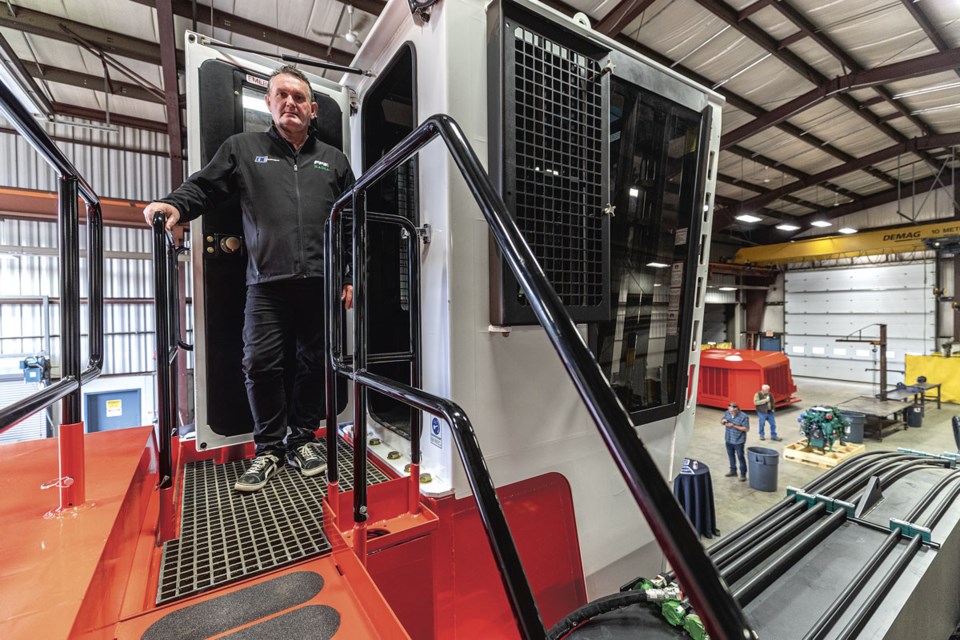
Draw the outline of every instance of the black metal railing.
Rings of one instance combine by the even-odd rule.
[[[342,315],[337,304],[341,292],[337,290],[337,279],[329,276],[325,281],[327,300],[325,316],[325,352],[334,362],[334,368],[326,367],[326,419],[328,427],[326,435],[328,460],[327,473],[328,482],[335,483],[340,479],[336,461],[337,450],[336,407],[337,389],[336,372],[351,370],[355,358],[345,355],[344,343],[345,333]],[[408,361],[410,384],[417,389],[421,386],[421,312],[419,304],[409,304],[409,330],[407,351],[373,354],[366,354],[366,365]],[[368,212],[367,219],[374,222],[399,226],[404,233],[407,244],[408,295],[410,300],[420,301],[420,258],[418,230],[413,222],[403,216]],[[339,224],[334,228],[332,215],[324,227],[325,265],[333,269],[325,272],[341,274],[345,272],[341,259],[342,252],[333,250],[331,242],[342,247]],[[408,403],[410,411],[411,468],[417,468],[420,463],[421,418],[419,409]],[[354,440],[355,466],[359,463],[364,474],[366,463],[366,439]],[[355,517],[366,504],[365,485],[360,491],[355,491],[354,500]],[[336,240],[331,240],[331,233],[336,234]]]
[[[164,213],[155,213],[152,222],[153,238],[156,354],[157,368],[157,411],[159,438],[158,488],[167,489],[173,486],[172,439],[177,433],[179,409],[179,400],[177,392],[177,361],[179,349],[192,350],[192,346],[181,339],[179,316],[180,304],[178,280],[178,256],[188,250],[184,247],[178,247],[172,234],[166,230]]]
[[[342,252],[339,240],[339,219],[345,208],[353,209],[352,239],[355,318],[353,368],[347,368],[330,352],[327,366],[354,382],[354,448],[365,451],[365,417],[367,388],[444,418],[451,427],[521,634],[526,638],[545,638],[542,621],[469,419],[455,403],[367,372],[365,267],[366,263],[366,191],[378,180],[404,162],[437,136],[443,139],[489,225],[498,248],[520,284],[530,304],[578,390],[605,443],[689,599],[715,639],[742,640],[756,636],[724,583],[663,479],[653,459],[636,434],[635,428],[520,232],[458,124],[447,115],[432,115],[365,173],[332,207],[325,259],[329,270]],[[366,518],[364,457],[357,456],[355,471],[355,521],[361,522]],[[339,293],[335,284],[328,285],[328,319],[336,316]],[[333,345],[332,324],[328,323],[327,347]],[[328,372],[328,399],[331,393],[333,373]],[[335,427],[328,414],[328,434]],[[411,308],[419,306],[419,300],[411,299]]]
[[[0,410],[0,433],[36,413],[63,399],[61,424],[79,423],[81,416],[80,388],[100,375],[103,362],[103,223],[100,199],[30,113],[23,107],[6,85],[0,83],[0,112],[46,162],[59,174],[58,203],[61,357],[61,375],[58,381],[23,399]],[[81,322],[79,215],[78,196],[86,203],[87,232],[88,340],[88,361],[85,369],[81,369]]]

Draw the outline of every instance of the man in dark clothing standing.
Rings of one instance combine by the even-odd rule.
[[[317,476],[327,468],[315,445],[315,433],[324,412],[323,267],[323,225],[336,199],[353,184],[354,177],[344,154],[309,134],[309,126],[318,109],[306,76],[295,67],[284,66],[271,75],[265,100],[273,119],[273,127],[267,132],[236,134],[225,141],[211,161],[171,194],[143,209],[148,225],[157,211],[165,215],[168,230],[180,220],[192,220],[235,192],[239,192],[248,260],[246,279],[247,289],[243,334],[244,348],[243,364],[248,398],[253,415],[256,457],[234,488],[240,491],[258,491],[277,472],[284,457],[306,476]],[[287,394],[284,385],[284,344],[289,336],[295,336],[297,344],[296,377],[292,393]],[[352,307],[353,286],[346,284],[341,297],[347,310]]]
[[[730,469],[725,477],[734,477],[738,474],[736,461],[739,460],[740,468],[740,481],[746,481],[747,475],[747,468],[745,456],[745,450],[746,435],[749,430],[748,416],[741,411],[736,403],[731,402],[722,417],[721,423],[725,428],[725,440]]]
[[[758,417],[758,431],[760,440],[765,440],[764,428],[765,422],[769,422],[772,441],[782,441],[782,438],[777,435],[777,430],[774,413],[775,409],[775,400],[770,390],[770,386],[764,383],[759,391],[754,395],[754,402]]]

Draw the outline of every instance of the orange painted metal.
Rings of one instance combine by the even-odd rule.
[[[336,514],[340,504],[339,499],[340,492],[339,487],[339,481],[332,482],[328,482],[327,499],[334,514]]]
[[[85,479],[84,430],[84,423],[62,424],[59,428],[58,447],[59,469],[59,489],[60,503],[59,510],[80,506],[85,502]]]
[[[7,217],[34,219],[44,219],[53,221],[57,220],[57,194],[53,192],[39,191],[6,187],[0,187],[0,211]],[[146,206],[146,202],[100,198],[104,224],[142,227],[143,223],[142,209]],[[80,211],[81,219],[85,219],[85,210],[82,206]]]
[[[431,536],[434,541],[434,600],[422,615],[435,615],[435,638],[445,640],[454,638],[517,639],[519,634],[473,498],[446,498],[424,502],[439,517],[439,529]],[[572,501],[568,482],[560,473],[550,473],[496,489],[504,510],[544,622],[548,628],[587,601]]]
[[[52,439],[0,445],[0,538],[5,542],[0,561],[0,638],[67,638],[86,634],[116,622],[133,563],[137,540],[156,475],[156,450],[151,427],[88,434],[86,438],[86,503],[80,508],[68,509],[52,517],[43,517],[58,506],[59,497],[53,492],[40,489],[58,470],[57,440]]]
[[[418,464],[411,464],[409,469],[408,488],[409,513],[414,515],[418,513],[420,509],[420,473]]]

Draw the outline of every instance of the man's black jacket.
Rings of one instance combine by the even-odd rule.
[[[226,140],[209,163],[161,201],[176,206],[184,220],[192,220],[222,201],[232,193],[239,193],[242,213],[245,242],[248,253],[246,284],[323,276],[323,226],[336,199],[354,183],[354,177],[345,154],[311,135],[298,152],[272,127],[268,132],[236,134]]]

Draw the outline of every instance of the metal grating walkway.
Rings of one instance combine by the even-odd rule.
[[[181,538],[164,543],[156,602],[159,605],[329,551],[331,547],[322,530],[322,499],[326,493],[326,475],[304,478],[295,468],[285,465],[263,489],[254,493],[236,492],[233,486],[250,461],[237,461],[217,466],[212,460],[187,464],[184,472],[181,529]],[[338,463],[341,486],[348,488],[353,482],[352,446],[341,440],[338,447]],[[373,465],[367,465],[367,483],[376,485],[389,479]],[[320,441],[319,446],[325,457],[326,445]]]

